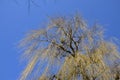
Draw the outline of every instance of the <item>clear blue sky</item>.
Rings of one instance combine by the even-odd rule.
[[[120,0],[32,0],[35,1],[40,6],[38,7],[31,5],[31,11],[29,15],[28,13],[27,4],[27,0],[17,0],[18,2],[18,4],[15,3],[14,0],[0,0],[0,80],[16,80],[20,73],[23,68],[23,66],[19,61],[19,57],[21,53],[19,53],[20,51],[16,48],[19,41],[21,39],[24,37],[25,33],[33,29],[36,29],[42,26],[39,25],[42,24],[46,21],[47,21],[49,15],[50,16],[68,15],[70,16],[75,14],[75,12],[79,12],[88,23],[92,24],[95,22],[97,22],[102,25],[106,30],[106,37],[118,37],[116,38],[120,39]]]

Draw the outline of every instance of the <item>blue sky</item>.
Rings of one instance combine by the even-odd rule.
[[[0,80],[16,80],[20,74],[24,66],[20,63],[20,56],[21,54],[19,49],[17,49],[17,45],[20,40],[24,37],[25,33],[33,29],[37,29],[44,26],[40,26],[41,24],[43,25],[48,20],[48,16],[61,16],[61,15],[65,16],[69,16],[74,15],[78,11],[89,24],[93,24],[96,22],[97,22],[102,25],[105,29],[105,36],[109,38],[112,37],[118,37],[116,38],[120,39],[120,0],[35,0],[35,1],[39,6],[40,7],[34,6],[32,3],[30,13],[28,13],[27,2],[27,0],[17,0],[18,2],[16,5],[15,0],[0,0]]]

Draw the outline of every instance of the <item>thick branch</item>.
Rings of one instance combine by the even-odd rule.
[[[54,42],[52,43],[54,44],[58,47],[64,51],[68,53],[74,57],[74,53],[73,55],[72,52],[68,50],[61,45],[58,44]]]
[[[68,27],[69,33],[70,44],[69,45],[71,49],[74,54],[75,57],[75,51],[72,45],[72,39],[73,41],[72,36],[72,30],[73,29],[69,28]]]

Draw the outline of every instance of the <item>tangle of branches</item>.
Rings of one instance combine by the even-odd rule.
[[[116,62],[120,59],[119,55],[119,51],[117,45],[111,41],[107,40],[104,39],[104,36],[102,28],[98,25],[96,24],[91,27],[89,27],[85,21],[78,15],[74,15],[76,16],[68,18],[63,17],[59,17],[51,19],[49,23],[45,25],[47,27],[46,28],[42,30],[40,29],[31,31],[22,41],[20,44],[24,52],[23,56],[22,58],[28,61],[26,68],[23,71],[20,77],[20,80],[120,80],[120,67],[119,62]]]

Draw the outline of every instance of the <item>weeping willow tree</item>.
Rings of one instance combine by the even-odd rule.
[[[116,44],[109,40],[105,40],[103,34],[103,30],[100,26],[96,24],[91,27],[90,28],[87,24],[79,15],[75,15],[74,17],[60,17],[52,18],[49,23],[45,25],[45,29],[35,30],[34,30],[27,34],[28,35],[24,38],[20,44],[24,52],[23,51],[22,59],[25,59],[27,64],[26,67],[21,74],[20,79],[21,80],[119,80],[120,78],[120,69],[119,64],[115,61],[119,60],[119,50]]]

